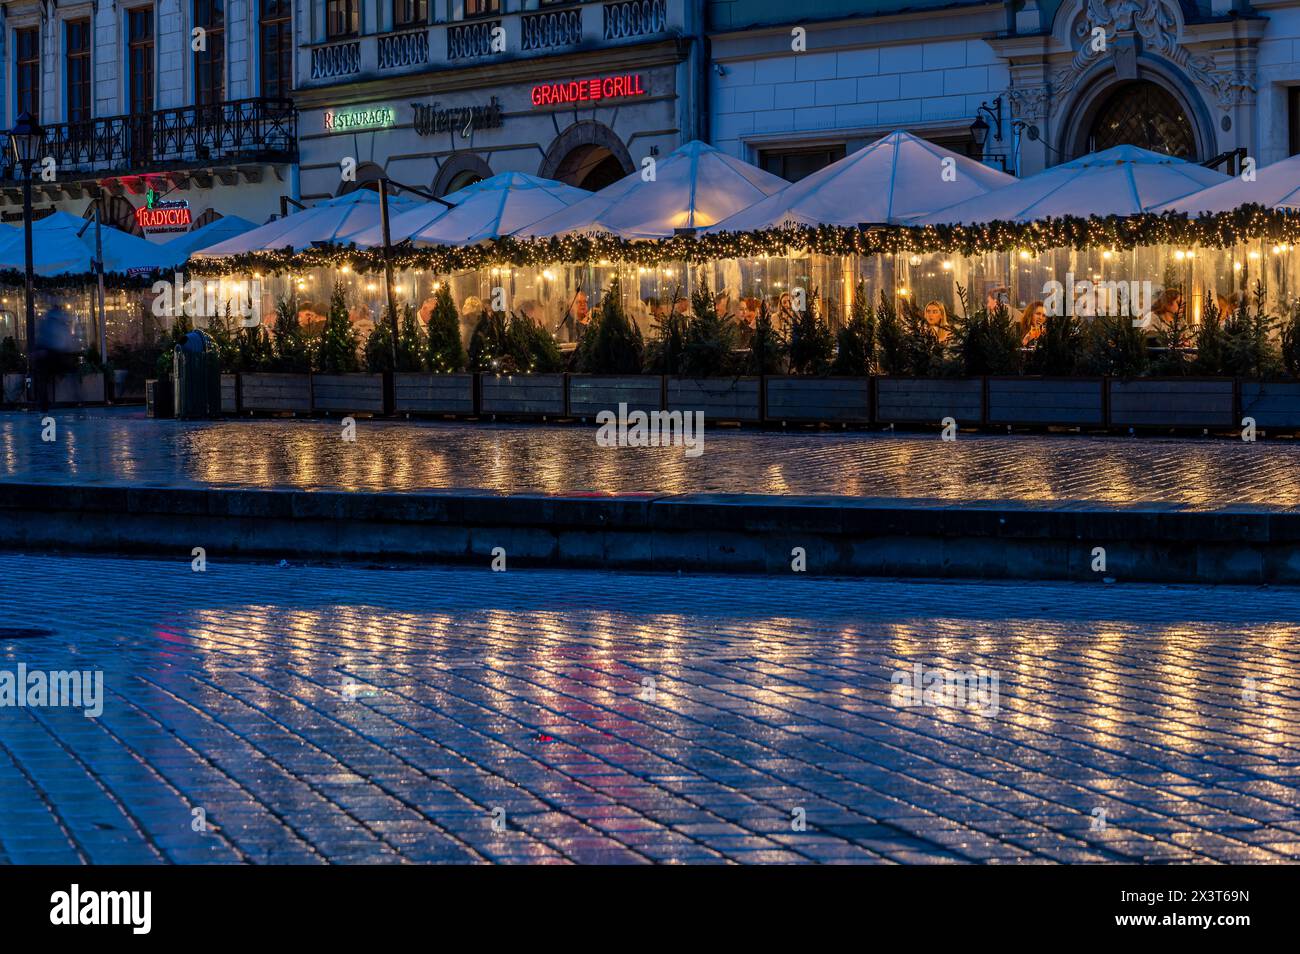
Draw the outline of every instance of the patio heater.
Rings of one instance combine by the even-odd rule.
[[[24,191],[23,196],[25,264],[25,317],[26,351],[28,358],[28,379],[31,385],[30,399],[34,399],[39,390],[36,366],[32,359],[35,341],[35,315],[34,292],[33,254],[32,164],[35,152],[43,139],[43,130],[29,112],[25,111],[20,114],[14,127],[10,132],[10,141],[16,163],[23,174]]]

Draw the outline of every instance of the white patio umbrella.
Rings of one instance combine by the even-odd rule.
[[[359,187],[352,192],[321,202],[307,209],[295,212],[237,236],[195,251],[195,257],[209,258],[229,256],[255,251],[275,250],[291,247],[298,252],[319,243],[346,242],[356,233],[374,226],[380,222],[380,208],[378,191]],[[418,203],[411,198],[389,194],[390,216],[415,208]]]
[[[1026,222],[1070,215],[1077,217],[1138,214],[1227,179],[1224,174],[1185,160],[1130,145],[1120,145],[1049,168],[999,190],[942,209],[921,219],[920,224],[963,224],[1002,221]]]
[[[230,239],[257,228],[256,223],[238,216],[228,215],[214,220],[199,228],[180,235],[162,244],[160,250],[166,254],[167,267],[175,268],[184,264],[193,252]]]
[[[592,193],[552,180],[517,172],[508,172],[489,177],[443,198],[455,207],[449,208],[437,202],[428,202],[390,219],[390,239],[393,244],[409,239],[414,245],[469,245],[507,235],[540,219],[590,197]],[[376,226],[353,235],[352,240],[362,247],[379,247],[382,243],[382,226]]]
[[[1258,204],[1269,208],[1300,209],[1300,155],[1296,155],[1257,169],[1253,181],[1245,181],[1239,176],[1232,177],[1201,190],[1166,203],[1152,210],[1157,212],[1172,211],[1185,212],[1191,214],[1227,212],[1246,204]]]
[[[95,244],[95,225],[82,218],[60,210],[33,223],[33,266],[36,273],[43,276],[75,275],[92,272]],[[169,267],[169,257],[162,252],[162,245],[152,243],[107,225],[101,225],[104,271],[109,273],[140,269]],[[0,269],[25,269],[24,237],[22,228],[12,228],[0,241]]]
[[[904,223],[945,206],[1005,187],[1016,181],[1013,177],[906,132],[897,131],[796,182],[718,224],[710,232],[749,231],[795,225],[811,226],[822,225],[854,226],[865,223]]]
[[[515,234],[522,238],[586,234],[611,234],[627,239],[650,239],[671,237],[677,229],[708,227],[787,186],[786,181],[700,141],[690,141],[654,163],[652,177],[644,168],[552,215],[518,230]]]

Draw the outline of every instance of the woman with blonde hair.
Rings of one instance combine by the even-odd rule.
[[[925,304],[923,314],[925,321],[935,335],[937,341],[941,344],[946,343],[950,335],[946,306],[938,300],[931,300]]]

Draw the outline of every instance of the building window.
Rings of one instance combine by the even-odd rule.
[[[292,57],[293,41],[291,16],[292,10],[292,0],[260,0],[260,92],[263,97],[274,98],[288,98],[292,88]]]
[[[393,17],[394,29],[407,28],[427,24],[428,14],[428,0],[394,0],[393,9]]]
[[[40,114],[40,37],[39,28],[26,28],[14,31],[16,54],[16,105],[18,113],[27,112],[39,120]]]
[[[332,39],[336,38],[353,36],[359,33],[359,0],[327,0],[327,38]]]
[[[205,31],[204,49],[194,51],[195,105],[221,104],[225,99],[224,56],[224,0],[194,0],[194,26]]]
[[[1089,131],[1085,152],[1096,152],[1122,144],[1129,144],[1168,155],[1191,160],[1197,153],[1194,131],[1187,116],[1173,95],[1165,89],[1150,81],[1140,80],[1119,87],[1097,112]]]
[[[1288,156],[1300,153],[1300,86],[1288,88],[1288,122],[1289,144]]]
[[[67,65],[67,100],[66,105],[67,121],[75,123],[88,121],[92,117],[90,21],[85,20],[68,21],[65,26]]]
[[[128,93],[130,114],[139,116],[153,111],[154,91],[154,35],[152,6],[128,10]]]
[[[492,15],[500,13],[501,8],[501,4],[500,0],[465,0],[465,17],[468,18]]]
[[[760,152],[760,166],[766,171],[792,182],[799,180],[846,156],[846,146],[841,144],[809,148],[765,150]]]

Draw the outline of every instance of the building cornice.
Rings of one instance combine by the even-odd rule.
[[[422,97],[469,90],[485,90],[524,83],[564,79],[585,74],[623,72],[634,69],[678,64],[686,58],[690,38],[673,37],[653,43],[605,48],[568,54],[502,60],[478,66],[387,74],[338,84],[294,90],[294,104],[301,110],[336,106],[409,96]]]

